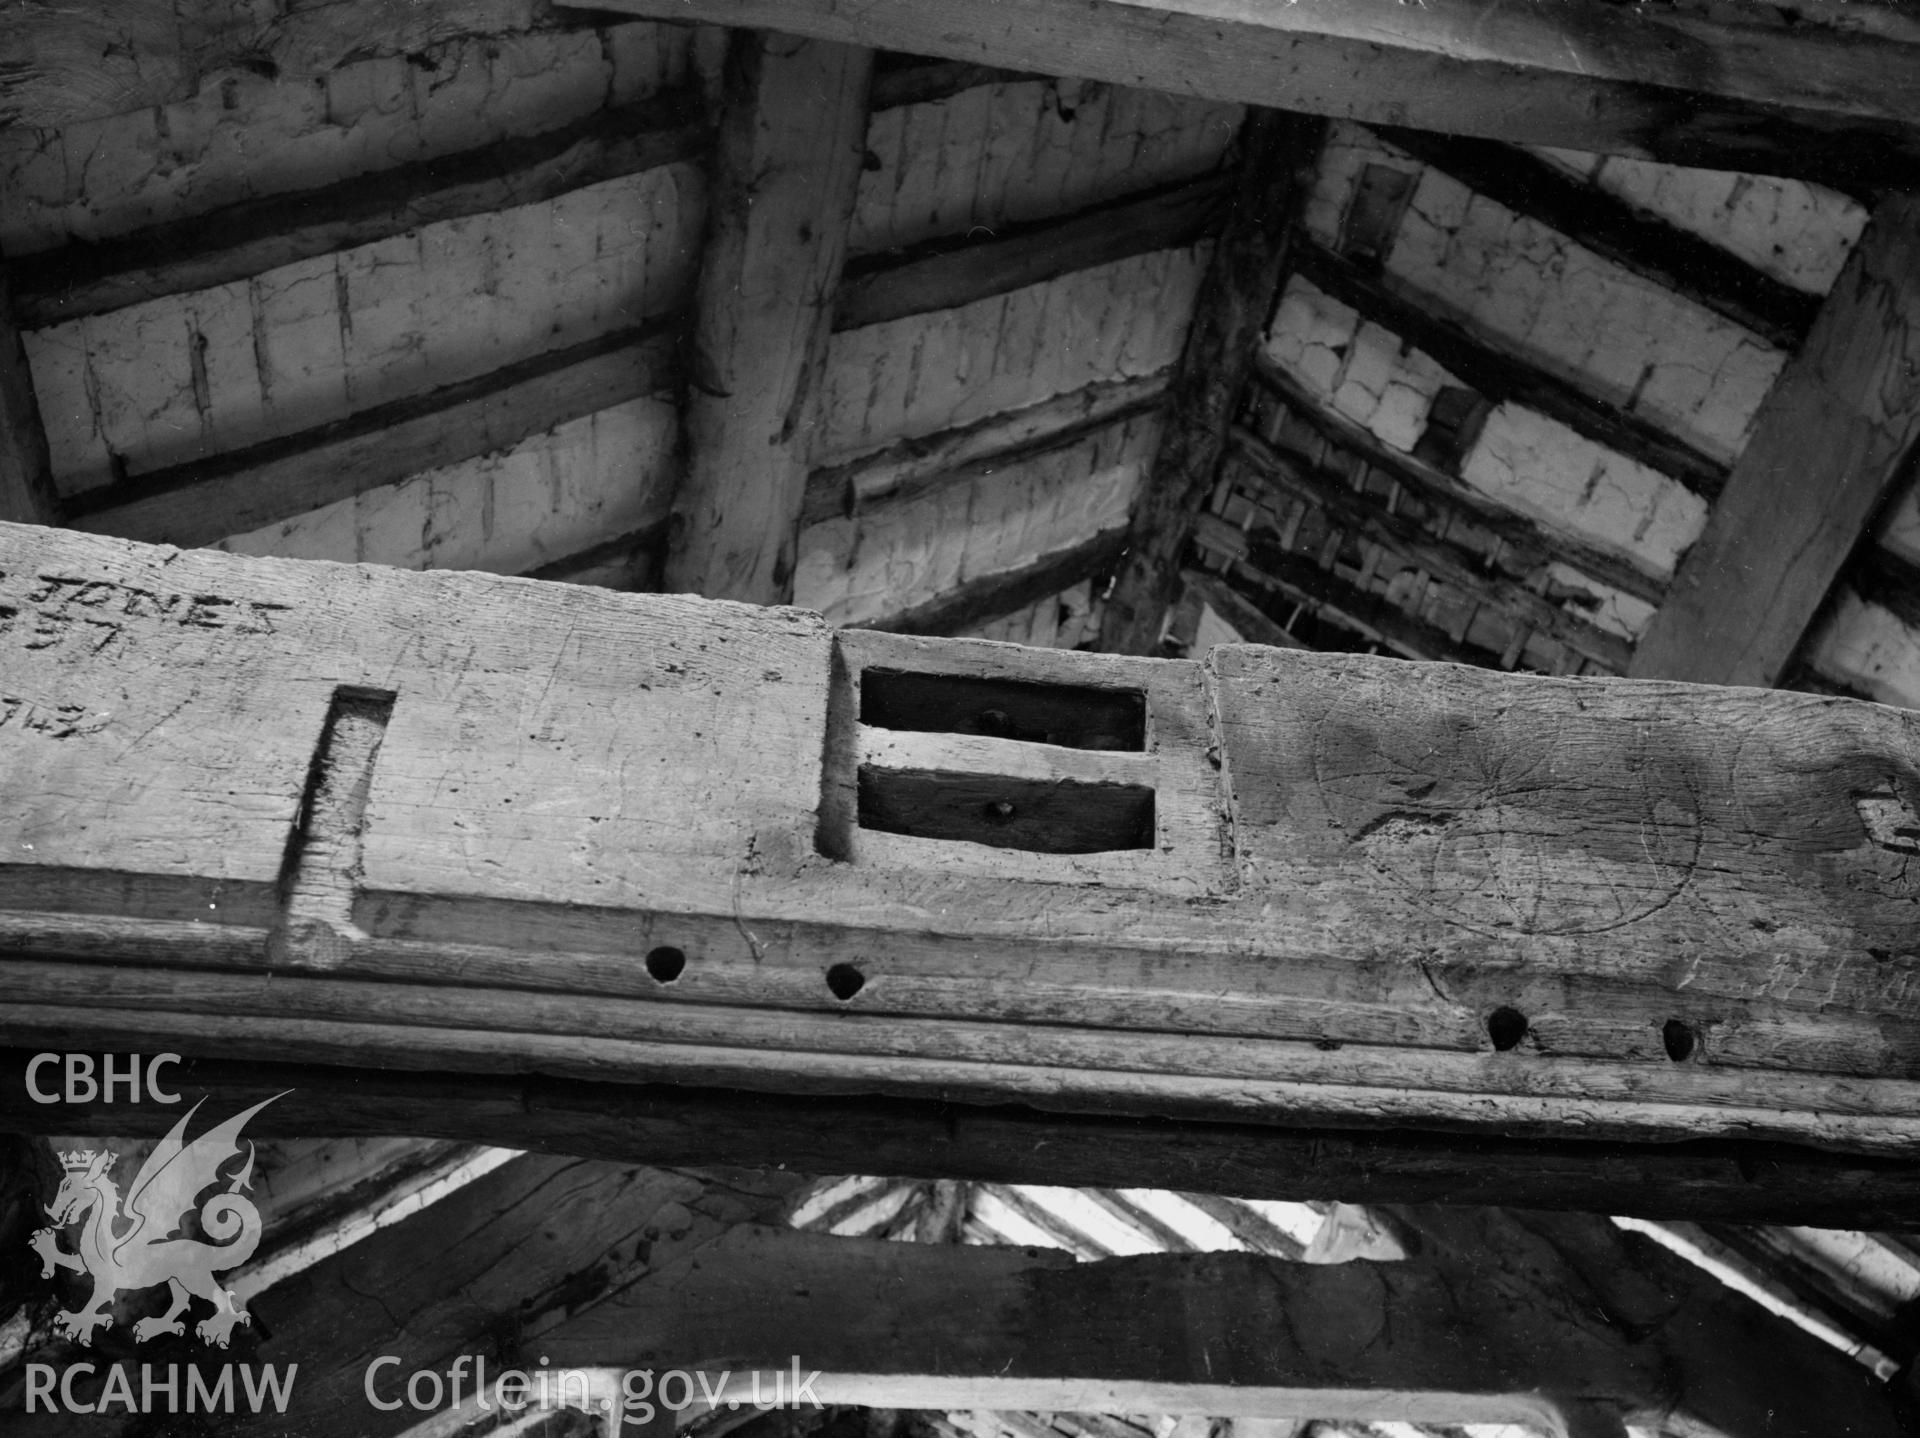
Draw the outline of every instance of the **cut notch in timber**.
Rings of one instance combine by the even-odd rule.
[[[1056,683],[980,674],[920,673],[876,667],[858,678],[860,723],[866,731],[857,776],[856,823],[864,830],[1050,854],[1084,854],[1152,848],[1155,834],[1154,789],[1133,767],[1079,752],[1140,754],[1147,748],[1146,699],[1142,690]]]
[[[287,847],[281,875],[282,913],[269,938],[269,962],[292,967],[331,967],[344,957],[346,941],[355,933],[351,910],[362,861],[362,838],[375,763],[397,696],[389,691],[343,686],[335,691],[315,752],[299,814]]]

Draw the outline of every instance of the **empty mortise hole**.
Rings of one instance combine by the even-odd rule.
[[[1066,779],[1036,779],[862,766],[857,774],[857,823],[866,830],[1043,853],[1080,854],[1152,848],[1155,838],[1155,792],[1147,786]]]
[[[1504,1006],[1495,1010],[1487,1019],[1487,1031],[1494,1048],[1498,1051],[1511,1051],[1519,1045],[1528,1032],[1529,1022],[1525,1015],[1512,1007]]]
[[[672,983],[679,978],[686,966],[686,956],[680,948],[672,946],[658,946],[649,951],[645,959],[645,966],[650,977],[662,984]]]
[[[1142,691],[964,676],[867,669],[860,677],[860,722],[867,726],[903,731],[979,735],[1086,750],[1143,752],[1146,738],[1145,696]]]
[[[1670,1061],[1681,1062],[1689,1059],[1695,1051],[1697,1039],[1693,1028],[1683,1020],[1675,1018],[1667,1020],[1662,1029],[1663,1046]]]
[[[834,997],[842,1001],[850,1000],[864,987],[865,979],[860,969],[854,965],[846,963],[838,963],[829,968],[826,975],[827,986]]]

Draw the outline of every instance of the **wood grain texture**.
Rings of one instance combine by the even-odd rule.
[[[831,0],[615,0],[622,13],[733,25],[778,25],[795,33],[965,61],[1098,79],[1346,118],[1703,166],[1818,177],[1874,176],[1873,184],[1913,172],[1920,150],[1912,126],[1915,73],[1909,34],[1896,42],[1855,32],[1829,15],[1793,26],[1769,17],[1732,21],[1683,12],[1562,4],[1513,9],[1490,0],[1432,0],[1418,7],[1385,0],[1269,5],[1257,0],[1054,0],[972,0],[933,11],[910,0],[855,4]]]
[[[1905,475],[1920,427],[1920,199],[1891,195],[1878,206],[1801,347],[1775,381],[1756,428],[1702,534],[1677,571],[1669,595],[1640,642],[1629,674],[1721,684],[1772,685],[1786,666],[1836,576],[1883,502]]]
[[[1818,696],[1524,676],[1236,646],[1176,663],[827,629],[805,613],[476,576],[253,560],[11,525],[0,533],[6,796],[0,819],[0,1035],[27,1044],[72,1031],[266,1059],[685,1081],[787,1091],[885,1093],[1342,1128],[1378,1124],[1576,1137],[1777,1140],[1894,1156],[1920,1153],[1920,997],[1911,832],[1920,798],[1920,716]],[[1153,793],[1151,848],[1054,854],[861,828],[857,771],[893,753],[905,769],[1118,781]],[[292,971],[272,954],[283,865],[330,705],[364,689],[396,696],[369,786],[351,927],[323,971]],[[982,733],[972,710],[903,730],[861,724],[858,685],[867,667],[1141,695],[1145,748],[1109,755]],[[659,981],[640,960],[658,946],[680,949],[685,972]],[[1671,1058],[1662,1031],[1677,1021],[1698,1040],[1684,1063]],[[1490,1019],[1504,1008],[1525,1019],[1513,1042]]]
[[[55,524],[60,513],[45,431],[42,425],[31,372],[13,315],[11,266],[0,259],[0,520],[22,523]]]
[[[1017,1105],[736,1091],[694,1086],[317,1066],[204,1057],[183,1062],[180,1082],[229,1112],[284,1093],[249,1126],[258,1134],[423,1135],[624,1162],[785,1166],[799,1172],[1109,1187],[1145,1186],[1255,1198],[1383,1203],[1501,1204],[1534,1209],[1593,1209],[1647,1218],[1901,1229],[1920,1225],[1920,1163],[1824,1153],[1787,1145],[1725,1140],[1640,1144],[1391,1130],[1291,1129],[1271,1125],[1056,1113]],[[75,1109],[35,1105],[18,1085],[0,1088],[0,1128],[25,1133],[160,1136],[173,1122],[172,1111],[116,1099]],[[12,1049],[0,1061],[20,1072],[32,1051]],[[76,1042],[96,1040],[100,1031],[81,1021]]]
[[[1236,203],[1217,241],[1194,310],[1159,452],[1131,516],[1128,558],[1116,580],[1102,621],[1101,648],[1114,653],[1151,654],[1178,582],[1177,568],[1193,516],[1212,484],[1233,415],[1288,264],[1293,223],[1324,127],[1299,117],[1265,110],[1251,113],[1242,132]]]
[[[724,1356],[737,1368],[772,1368],[796,1352],[825,1370],[911,1378],[918,1402],[960,1405],[1444,1421],[1527,1414],[1553,1432],[1564,1407],[1589,1407],[1634,1421],[1817,1438],[1838,1421],[1860,1436],[1906,1433],[1901,1404],[1863,1368],[1647,1242],[1595,1217],[1560,1216],[1537,1223],[1467,1210],[1441,1215],[1422,1254],[1406,1261],[1304,1264],[1241,1253],[1159,1254],[1076,1263],[1059,1253],[859,1240],[736,1227],[691,1261],[662,1266],[542,1335],[550,1350],[581,1364],[665,1364],[678,1352]]]
[[[872,52],[850,46],[742,31],[730,47],[704,257],[699,280],[691,394],[686,415],[688,466],[675,500],[664,580],[667,589],[772,604],[790,600],[818,385],[839,286],[866,128]]]

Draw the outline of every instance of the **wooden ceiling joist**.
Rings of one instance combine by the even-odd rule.
[[[1698,540],[1682,561],[1665,601],[1638,645],[1630,675],[1723,684],[1768,686],[1777,681],[1843,565],[1908,467],[1920,432],[1920,200],[1900,194],[1879,204],[1802,345],[1775,381],[1752,434]]]
[[[1295,238],[1294,269],[1315,286],[1424,353],[1494,404],[1511,401],[1542,413],[1615,452],[1667,474],[1703,497],[1713,498],[1725,483],[1727,471],[1724,465],[1672,435],[1660,425],[1587,394],[1574,383],[1502,349],[1497,342],[1425,307],[1423,301],[1389,276],[1371,274],[1351,260],[1301,236]]]
[[[1915,131],[1913,26],[1895,20],[1890,33],[1866,34],[1840,6],[1752,7],[1737,20],[1680,8],[1564,3],[1513,9],[1492,0],[1271,4],[1256,0],[958,0],[934,10],[914,0],[845,5],[836,0],[595,0],[622,13],[732,25],[767,25],[818,38],[1366,121],[1725,169],[1894,183],[1920,169],[1920,135]]]
[[[791,600],[820,366],[831,330],[867,129],[872,52],[866,48],[743,31],[730,42],[698,297],[685,424],[689,459],[675,499],[664,578],[665,589],[772,604]]]
[[[1164,371],[1131,378],[1098,382],[1027,407],[928,435],[912,437],[856,458],[816,469],[808,476],[803,525],[856,514],[870,504],[910,498],[969,470],[990,466],[1004,467],[1026,457],[1063,446],[1098,429],[1143,415],[1163,403],[1172,375]]]
[[[1030,1184],[1160,1188],[1262,1199],[1491,1205],[1578,1211],[1595,1206],[1642,1218],[1920,1229],[1920,1164],[1737,1141],[1644,1144],[1212,1123],[907,1099],[737,1092],[694,1086],[394,1070],[370,1071],[200,1058],[182,1064],[182,1081],[220,1110],[235,1111],[284,1093],[249,1125],[257,1134],[423,1135],[631,1163],[786,1167],[800,1173],[862,1173]],[[117,1099],[76,1111],[33,1104],[16,1085],[0,1089],[0,1128],[26,1133],[159,1136],[173,1123],[172,1111]],[[74,1039],[102,1040],[102,1029],[81,1027]],[[23,1066],[30,1051],[4,1051]]]
[[[677,385],[676,343],[685,316],[671,316],[638,329],[618,331],[563,350],[538,355],[477,378],[374,407],[323,425],[198,460],[140,474],[123,483],[83,492],[67,503],[67,521],[73,528],[156,543],[204,546],[445,465],[500,451],[554,426]]]
[[[348,179],[320,189],[261,197],[93,244],[71,245],[14,261],[17,315],[22,326],[36,329],[160,297],[211,288],[296,262],[401,235],[426,224],[537,203],[588,185],[700,156],[712,138],[702,122],[700,95],[692,87],[662,93],[637,104],[600,110],[567,127]]]
[[[1567,1137],[1771,1139],[1898,1156],[1920,1154],[1920,999],[1887,990],[1881,964],[1911,957],[1910,838],[1920,746],[1912,715],[1802,695],[1543,679],[1361,659],[1225,647],[1201,665],[841,631],[798,612],[445,573],[261,561],[11,525],[0,531],[8,663],[0,1030],[16,1043],[74,1029],[237,1055],[926,1095],[1338,1126],[1381,1122]],[[292,925],[282,892],[291,853],[296,894],[309,864],[336,865],[352,922]],[[377,757],[333,753],[334,718],[371,701],[385,717]],[[307,801],[313,776],[371,788],[364,826]]]
[[[36,524],[56,524],[61,511],[54,483],[48,445],[29,366],[12,310],[10,264],[0,259],[0,520]]]
[[[979,576],[923,604],[870,621],[862,626],[899,634],[935,636],[965,632],[1058,595],[1080,583],[1111,573],[1126,549],[1127,531],[1115,527],[1058,552],[1044,555],[1016,569]]]
[[[885,255],[850,264],[836,306],[835,329],[847,329],[961,306],[1070,273],[1161,249],[1183,247],[1204,238],[1229,200],[1230,190],[1224,178],[1216,174],[1168,190],[1097,207],[1064,220],[1009,228],[984,240],[937,241],[898,256]]]
[[[1132,513],[1128,555],[1108,598],[1099,647],[1113,653],[1152,654],[1178,583],[1179,562],[1195,512],[1213,484],[1227,432],[1288,264],[1293,220],[1325,127],[1316,122],[1269,110],[1251,111],[1242,130],[1235,203],[1219,236],[1198,296],[1159,450]]]

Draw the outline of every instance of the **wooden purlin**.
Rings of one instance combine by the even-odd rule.
[[[936,9],[914,0],[873,0],[854,7],[835,0],[594,0],[621,13],[737,26],[769,25],[797,34],[957,60],[1101,80],[1310,113],[1523,143],[1629,155],[1671,163],[1877,185],[1900,185],[1920,170],[1920,139],[1913,126],[1916,25],[1877,6],[1841,5],[1725,18],[1680,8],[1567,3],[1514,9],[1492,0],[1352,0],[1348,3],[1269,4],[1262,0],[952,0]]]
[[[1920,795],[1920,717],[1812,696],[1517,676],[1239,646],[1178,663],[829,630],[805,613],[458,574],[245,559],[9,526],[0,555],[6,674],[0,1038],[30,1046],[55,1033],[234,1057],[947,1097],[1308,1125],[1392,1124],[1574,1137],[1775,1139],[1888,1156],[1920,1153],[1920,1013],[1891,975],[1913,964],[1911,829]],[[386,704],[379,747],[346,777],[369,793],[364,825],[297,830],[330,712],[363,699]],[[356,877],[349,922],[287,925],[281,875],[327,861]]]

